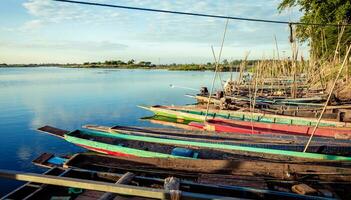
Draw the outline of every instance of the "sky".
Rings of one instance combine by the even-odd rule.
[[[78,63],[111,60],[122,60],[126,61],[132,59],[150,61],[156,64],[183,63],[205,63],[214,61],[211,47],[212,45],[218,58],[226,20],[218,19],[146,12],[130,10],[63,3],[50,0],[0,0],[0,63],[16,64],[41,63]],[[241,17],[288,21],[298,21],[302,14],[296,8],[280,13],[276,10],[280,0],[177,0],[83,0],[81,1],[169,10]],[[222,59],[243,59],[247,53],[249,59],[271,58],[276,55],[274,37],[276,37],[280,56],[288,57],[291,51],[288,39],[289,30],[287,25],[273,24],[230,20],[223,48]],[[302,47],[301,52],[307,55],[308,47]]]

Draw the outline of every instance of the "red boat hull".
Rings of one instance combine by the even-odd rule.
[[[225,120],[211,119],[204,124],[193,122],[189,123],[189,126],[200,128],[211,131],[222,132],[228,132],[246,134],[282,134],[305,135],[310,135],[313,131],[314,127],[308,126],[296,125],[276,124],[272,123],[252,122],[247,121],[229,120]],[[344,128],[338,128],[318,127],[314,135],[317,136],[339,138],[347,139],[351,138],[351,131]]]
[[[88,146],[79,144],[76,144],[86,149],[96,152],[110,155],[120,157],[136,157],[133,155],[119,152],[111,151],[107,150],[93,147]]]

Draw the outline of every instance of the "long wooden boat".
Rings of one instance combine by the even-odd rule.
[[[122,173],[131,172],[138,175],[150,176],[154,177],[165,178],[169,176],[175,176],[184,179],[201,182],[208,182],[207,177],[211,177],[216,180],[216,184],[227,184],[234,185],[238,184],[237,178],[241,178],[247,180],[262,181],[262,178],[278,182],[278,180],[291,181],[317,182],[321,183],[339,182],[351,184],[351,169],[349,165],[341,167],[325,166],[317,165],[313,163],[279,163],[259,161],[241,160],[209,160],[187,159],[152,158],[134,157],[118,157],[93,153],[79,153],[72,156],[61,165],[51,160],[60,159],[65,159],[49,153],[44,153],[33,161],[34,164],[41,167],[50,167],[58,166],[66,168],[76,168],[100,171],[105,171]],[[227,180],[220,180],[224,175]],[[249,177],[255,177],[259,179],[249,179]]]
[[[257,103],[263,103],[272,105],[276,105],[280,106],[285,105],[295,106],[308,107],[316,107],[316,108],[325,106],[321,103],[312,103],[315,102],[322,102],[327,99],[326,98],[320,97],[300,98],[292,99],[270,99],[259,97],[255,99]],[[249,102],[253,100],[251,99],[250,101],[250,98],[241,96],[227,96],[224,98],[230,99],[237,102],[237,101],[242,102]],[[194,96],[190,95],[186,95],[193,98],[194,98],[199,102],[208,102],[208,96],[204,96],[198,95]],[[216,100],[220,100],[218,98],[214,97],[210,99]],[[217,103],[214,101],[210,103]]]
[[[256,99],[255,104],[255,112],[269,114],[279,115],[300,117],[309,118],[318,118],[320,115],[323,108],[323,104],[307,103],[303,103],[303,101],[296,103],[287,104],[283,101],[275,100],[270,100],[267,102],[263,100]],[[235,110],[247,112],[250,112],[250,102],[252,101],[241,100],[241,98],[231,97],[224,97],[220,99],[216,98],[210,98],[211,107],[227,110]],[[335,106],[327,106],[322,118],[323,119],[336,121],[351,122],[350,117],[344,118],[339,117],[343,115],[351,116],[351,105],[337,105]],[[208,97],[200,96],[187,95],[185,96],[196,98],[198,107],[204,106],[205,108],[209,100]]]
[[[318,160],[351,162],[351,157],[340,156],[314,153],[305,153],[301,152],[271,149],[222,144],[171,139],[121,134],[112,134],[98,131],[78,130],[70,132],[46,126],[38,129],[38,130],[62,137],[67,141],[93,151],[118,156],[156,157],[161,158],[180,158],[203,159],[228,159],[249,158],[281,160],[287,161],[292,160]]]
[[[123,174],[107,172],[100,172],[92,170],[76,169],[71,168],[67,169],[59,168],[55,167],[48,170],[56,172],[52,175],[49,171],[45,174],[40,174],[6,171],[0,171],[0,176],[18,180],[32,180],[6,196],[2,199],[26,199],[30,200],[39,199],[130,199],[138,200],[145,199],[159,199],[206,200],[225,199],[229,200],[250,199],[266,199],[270,200],[283,198],[289,200],[295,199],[302,200],[330,200],[335,199],[333,196],[325,197],[317,193],[305,195],[292,193],[290,188],[285,191],[278,191],[270,189],[258,189],[251,187],[234,186],[199,183],[180,179],[173,176],[164,179],[151,177],[139,176],[129,172]],[[347,199],[347,194],[341,191],[344,187],[334,188],[331,193]],[[33,192],[25,190],[34,185],[37,187]],[[290,184],[285,185],[290,186]]]
[[[316,119],[304,118],[288,116],[284,116],[268,114],[258,113],[252,113],[236,111],[213,110],[211,109],[208,114],[209,118],[233,119],[234,120],[248,121],[283,124],[296,125],[314,126],[318,120]],[[153,112],[157,115],[159,115],[174,118],[178,118],[191,121],[200,122],[205,121],[206,109],[200,108],[193,106],[139,106],[139,107]],[[324,127],[351,127],[351,123],[343,122],[330,121],[326,120],[321,120],[319,126]]]
[[[305,126],[299,125],[300,126],[281,124],[268,123],[256,122],[252,122],[236,120],[214,119],[208,119],[205,123],[191,122],[188,124],[191,126],[203,129],[210,131],[223,132],[227,132],[247,134],[272,134],[276,133],[281,134],[306,135],[311,135],[314,128],[309,126]],[[322,127],[318,127],[315,132],[313,136],[329,137],[336,138],[351,139],[351,128],[336,128]]]
[[[143,136],[159,138],[163,138],[187,141],[204,142],[223,144],[244,146],[264,148],[285,150],[294,151],[303,151],[306,142],[309,138],[297,138],[301,140],[292,141],[275,139],[274,136],[269,139],[250,138],[245,138],[235,137],[236,134],[228,134],[214,135],[207,132],[177,132],[167,129],[162,130],[158,129],[154,131],[145,129],[144,127],[132,127],[118,126],[110,127],[95,125],[84,125],[83,128],[99,131],[107,132],[113,134],[126,134]],[[346,140],[345,142],[339,141],[334,140],[333,142],[329,141],[316,141],[309,147],[308,152],[321,153],[325,154],[338,155],[342,155],[347,156],[351,155],[351,140]]]
[[[117,126],[110,127],[110,131],[115,131],[119,133],[143,133],[160,135],[175,136],[185,136],[195,138],[199,138],[221,140],[230,141],[234,142],[237,141],[243,143],[265,143],[288,144],[305,144],[309,137],[307,136],[292,135],[280,134],[275,134],[253,135],[241,134],[223,133],[219,134],[214,132],[210,132],[196,129],[191,131],[183,130],[182,126],[178,128],[166,128],[144,127],[139,127],[121,126],[117,125]],[[351,140],[329,138],[323,137],[318,137],[313,140],[314,145],[315,144],[327,146],[338,145],[342,146],[351,145]],[[161,120],[172,119],[168,122],[174,122],[174,118],[168,118],[160,116],[155,116],[157,120]],[[86,125],[85,127],[91,127],[95,125]],[[175,124],[174,127],[178,127]]]

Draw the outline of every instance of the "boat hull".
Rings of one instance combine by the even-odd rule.
[[[308,136],[312,134],[314,127],[306,126],[302,126],[279,124],[270,123],[250,122],[235,120],[224,120],[212,119],[205,122],[207,123],[199,123],[193,122],[189,123],[190,126],[202,129],[209,131],[224,132],[238,133],[245,134],[281,134],[304,135]],[[346,129],[342,128],[338,128],[318,127],[314,134],[316,136],[329,137],[341,139],[351,139],[351,130]]]

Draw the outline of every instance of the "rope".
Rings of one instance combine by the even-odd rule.
[[[52,0],[55,1],[69,3],[80,4],[96,6],[108,7],[124,9],[135,10],[163,13],[185,15],[191,16],[206,17],[212,18],[227,19],[245,21],[259,22],[268,23],[283,24],[287,24],[313,26],[339,26],[337,27],[344,26],[351,26],[351,24],[331,24],[325,23],[327,24],[317,23],[312,23],[294,22],[284,21],[272,20],[262,19],[252,18],[236,17],[220,15],[215,15],[199,13],[185,12],[166,10],[137,7],[125,6],[119,5],[107,4],[91,2],[76,1],[68,0]]]
[[[350,52],[351,46],[351,44],[348,49],[341,67],[340,68],[336,78],[330,91],[327,100],[323,109],[313,130],[311,135],[303,151],[304,152],[306,152],[316,131],[317,127],[318,127],[324,113],[329,102],[336,84],[345,65],[347,60],[348,60],[348,56]]]

